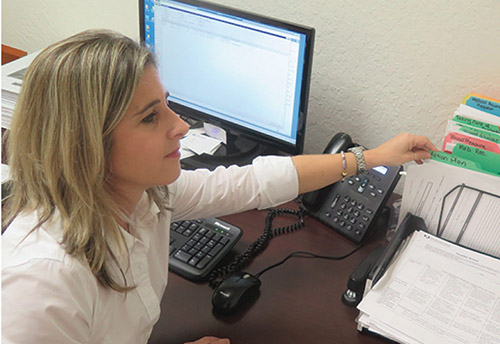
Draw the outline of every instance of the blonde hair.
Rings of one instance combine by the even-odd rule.
[[[117,264],[116,253],[111,250],[111,240],[118,244],[120,251],[127,249],[116,218],[126,218],[113,199],[116,195],[107,183],[110,173],[108,157],[112,143],[112,133],[126,111],[145,68],[149,64],[155,64],[154,57],[150,51],[123,35],[105,30],[89,30],[75,35],[48,47],[37,56],[26,72],[14,116],[7,146],[12,182],[12,191],[4,207],[2,232],[20,212],[37,212],[38,224],[34,230],[53,217],[57,210],[62,222],[63,235],[61,243],[67,253],[79,259],[84,259],[102,286],[121,292],[130,290],[120,266],[125,285],[118,283],[111,275],[105,261],[108,256]],[[160,195],[165,189],[155,188],[148,190],[150,200],[155,201],[162,210],[165,205]]]

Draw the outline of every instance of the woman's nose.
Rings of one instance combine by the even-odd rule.
[[[172,113],[175,117],[175,123],[173,128],[169,131],[171,135],[172,138],[177,138],[179,139],[186,135],[189,129],[189,125],[184,121],[174,112],[172,110]]]

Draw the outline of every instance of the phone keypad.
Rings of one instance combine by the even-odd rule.
[[[309,215],[314,218],[325,224],[354,242],[360,243],[366,236],[366,234],[376,226],[378,222],[374,221],[376,216],[380,213],[383,206],[392,192],[399,179],[399,171],[403,168],[400,166],[382,166],[368,170],[366,173],[347,178],[342,182],[336,183],[322,194],[323,199],[321,205],[316,209],[310,209]]]
[[[367,226],[374,212],[371,208],[367,208],[361,203],[347,196],[343,197],[340,203],[338,201],[341,197],[338,193],[334,198],[334,200],[331,205],[332,212],[326,212],[325,215],[332,218],[332,222],[349,231],[353,231],[357,235],[361,235],[363,231]]]

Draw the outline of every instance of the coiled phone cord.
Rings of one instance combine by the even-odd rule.
[[[254,258],[263,251],[271,239],[283,234],[291,233],[302,228],[305,224],[304,220],[304,216],[306,212],[304,209],[297,210],[286,208],[282,208],[269,210],[265,220],[265,226],[263,234],[249,246],[243,254],[236,255],[231,263],[213,270],[208,277],[209,286],[215,289],[226,279],[232,274],[240,270],[247,265]],[[273,229],[271,224],[276,217],[286,214],[296,216],[298,217],[298,221],[294,224]]]

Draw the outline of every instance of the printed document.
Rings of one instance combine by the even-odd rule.
[[[456,344],[489,343],[500,343],[500,260],[456,245],[425,232],[418,231],[413,233],[397,259],[389,268],[373,289],[368,292],[358,307],[361,312],[358,321],[359,325],[402,343],[449,343]]]

